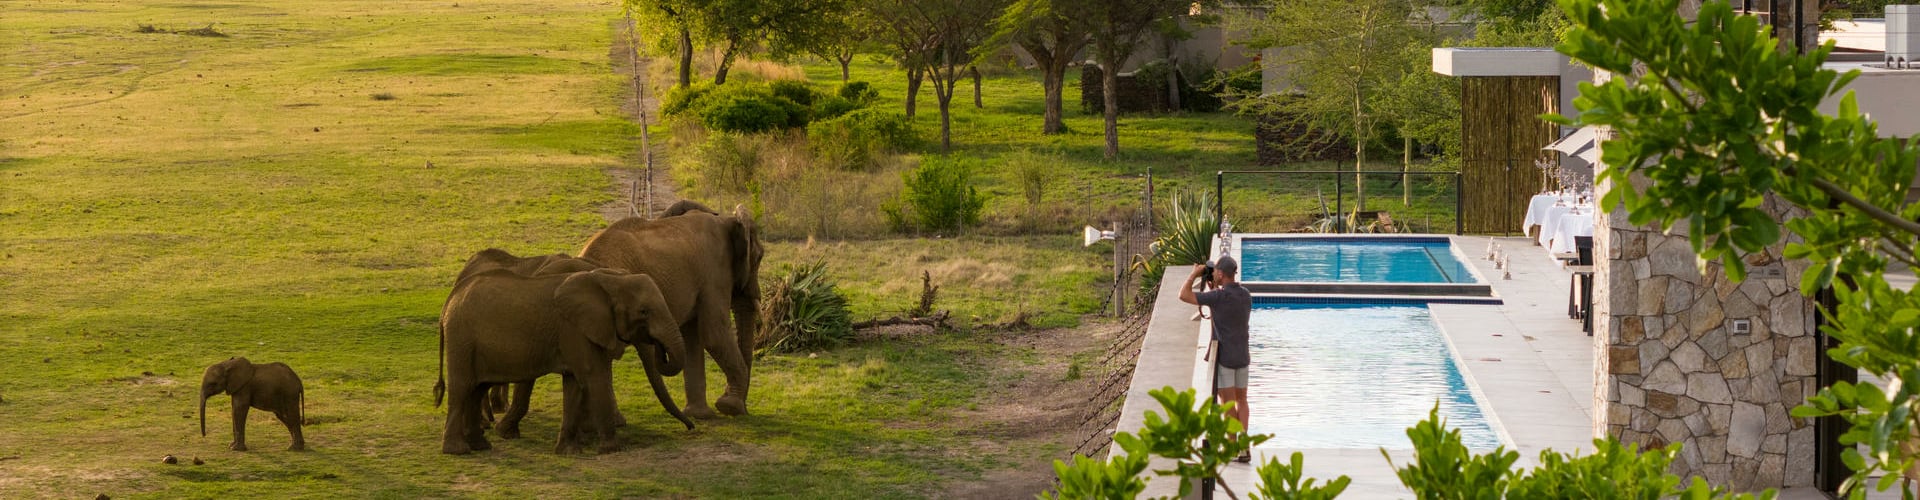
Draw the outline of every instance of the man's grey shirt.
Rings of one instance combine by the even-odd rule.
[[[1209,307],[1211,312],[1214,339],[1218,342],[1216,365],[1228,368],[1244,368],[1250,364],[1249,345],[1249,319],[1251,307],[1251,295],[1247,289],[1236,282],[1217,289],[1196,294],[1197,304]]]

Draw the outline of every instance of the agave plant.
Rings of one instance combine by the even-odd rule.
[[[787,267],[771,285],[761,306],[761,323],[756,341],[762,350],[776,352],[794,352],[812,349],[833,347],[843,344],[852,338],[851,318],[845,298],[835,289],[835,284],[827,274],[824,261],[793,267]]]
[[[1153,261],[1160,265],[1200,264],[1206,262],[1210,254],[1212,240],[1220,226],[1220,220],[1211,209],[1213,202],[1211,194],[1203,189],[1181,189],[1174,192],[1171,204],[1159,223],[1161,235],[1153,244]]]
[[[1142,296],[1151,296],[1157,291],[1167,266],[1205,263],[1211,251],[1211,242],[1220,225],[1220,221],[1211,210],[1213,197],[1203,189],[1190,190],[1182,189],[1174,192],[1166,213],[1158,215],[1159,236],[1149,247],[1148,258],[1135,260],[1133,266],[1141,275],[1138,293]]]

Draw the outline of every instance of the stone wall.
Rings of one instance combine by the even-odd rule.
[[[1629,224],[1623,209],[1598,217],[1595,242],[1596,264],[1595,311],[1595,431],[1647,448],[1683,443],[1672,471],[1745,491],[1813,485],[1815,435],[1812,420],[1792,418],[1788,412],[1817,390],[1815,372],[1819,356],[1813,331],[1814,304],[1799,291],[1798,278],[1807,263],[1780,259],[1784,242],[1746,259],[1751,276],[1740,284],[1727,279],[1720,263],[1708,262],[1703,273],[1689,246],[1684,223],[1667,233]],[[1796,215],[1792,206],[1771,199],[1763,206],[1780,221]],[[1729,325],[1741,319],[1750,321],[1751,333],[1733,334]],[[1602,182],[1600,192],[1614,187]]]

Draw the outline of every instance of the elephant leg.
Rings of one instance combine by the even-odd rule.
[[[702,311],[700,330],[705,350],[709,351],[727,379],[727,386],[715,406],[721,413],[738,416],[746,414],[746,398],[749,385],[749,373],[747,369],[747,361],[740,351],[728,318],[730,311],[724,302]],[[719,318],[715,321],[707,321],[708,318]],[[686,349],[693,352],[698,349]]]
[[[276,417],[288,428],[293,443],[289,447],[289,451],[305,451],[304,441],[302,433],[302,424],[298,408],[286,409],[275,410]]]
[[[487,403],[487,407],[490,413],[497,413],[504,412],[509,410],[509,389],[508,384],[493,385],[488,392]]]
[[[466,454],[471,452],[471,447],[467,444],[465,427],[468,418],[465,414],[465,408],[470,390],[466,385],[456,383],[448,384],[446,392],[448,399],[446,422],[443,429],[443,454]]]
[[[463,427],[465,441],[472,450],[483,451],[491,449],[491,444],[486,438],[484,432],[487,427],[481,419],[480,416],[484,402],[486,386],[478,386],[468,391],[465,410],[466,423]]]
[[[611,366],[610,361],[596,366],[594,370],[583,377],[587,392],[585,406],[588,411],[585,416],[591,418],[598,435],[598,453],[604,454],[616,452],[622,448],[617,434],[613,417],[617,414],[613,398],[611,375]]]
[[[536,379],[512,384],[512,390],[511,401],[504,415],[494,423],[496,432],[502,439],[516,439],[520,437],[519,424],[529,411],[530,399]]]
[[[563,396],[562,422],[555,450],[556,454],[569,454],[582,452],[582,445],[578,442],[579,421],[581,417],[584,396],[576,376],[572,374],[562,374]]]
[[[233,440],[230,446],[230,450],[237,451],[248,451],[245,442],[245,426],[250,406],[246,397],[236,393],[232,399],[232,416]]]
[[[681,332],[685,343],[685,359],[682,364],[686,403],[682,411],[685,415],[699,419],[712,419],[718,416],[707,403],[706,392],[705,353],[701,342],[702,338],[700,325],[711,321],[704,317],[699,317],[682,325]]]

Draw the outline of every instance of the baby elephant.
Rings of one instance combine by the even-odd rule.
[[[301,381],[289,366],[283,363],[255,364],[243,357],[234,357],[206,368],[200,391],[200,419],[202,434],[206,435],[206,404],[209,397],[222,393],[231,395],[232,403],[233,441],[229,449],[246,452],[245,426],[249,409],[254,408],[271,411],[288,428],[292,438],[291,451],[305,450],[301,428],[304,416],[304,390]]]

